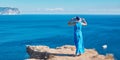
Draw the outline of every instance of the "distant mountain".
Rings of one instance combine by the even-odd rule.
[[[0,15],[13,15],[20,14],[20,12],[18,8],[5,7],[0,7]]]

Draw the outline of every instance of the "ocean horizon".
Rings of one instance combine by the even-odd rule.
[[[68,26],[67,23],[70,19],[76,16],[78,16],[84,18],[85,18],[88,23],[88,26],[84,26],[82,30],[83,31],[83,35],[85,48],[89,49],[93,49],[97,50],[99,54],[103,54],[104,55],[109,54],[113,54],[116,60],[120,60],[120,50],[119,45],[120,39],[119,35],[120,31],[120,15],[101,15],[93,14],[88,15],[84,14],[36,14],[28,14],[24,15],[24,14],[22,15],[0,15],[0,55],[0,60],[23,60],[29,57],[26,51],[26,45],[43,45],[48,46],[52,48],[54,48],[65,45],[74,45],[73,38],[73,26]],[[107,49],[103,49],[102,47],[103,45],[107,45],[108,46]]]

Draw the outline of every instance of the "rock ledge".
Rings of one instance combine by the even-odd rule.
[[[28,55],[30,56],[29,59],[25,59],[28,60],[114,60],[114,58],[112,54],[107,54],[106,56],[98,54],[98,52],[93,49],[87,49],[85,50],[86,52],[80,56],[76,56],[78,57],[74,56],[75,48],[74,46],[66,45],[65,46],[59,47],[55,48],[57,49],[50,48],[47,46],[27,46],[27,49],[26,47]]]

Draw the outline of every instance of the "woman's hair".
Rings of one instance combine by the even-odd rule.
[[[80,17],[76,16],[76,20],[80,20]]]

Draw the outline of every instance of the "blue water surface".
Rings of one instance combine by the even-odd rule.
[[[73,28],[72,26],[68,26],[67,23],[71,18],[75,16],[79,16],[85,18],[88,23],[88,26],[83,27],[83,32],[84,42],[85,48],[93,48],[97,50],[99,54],[105,54],[110,53],[114,54],[115,58],[116,59],[120,60],[120,43],[119,45],[120,39],[120,15],[81,15],[76,14],[72,15],[1,15],[0,18],[0,60],[23,60],[27,58],[28,58],[28,54],[26,52],[26,45],[46,45],[52,48],[53,48],[64,45],[74,45],[73,38]],[[108,48],[107,49],[103,49],[102,46],[104,45],[107,44],[108,46]]]

